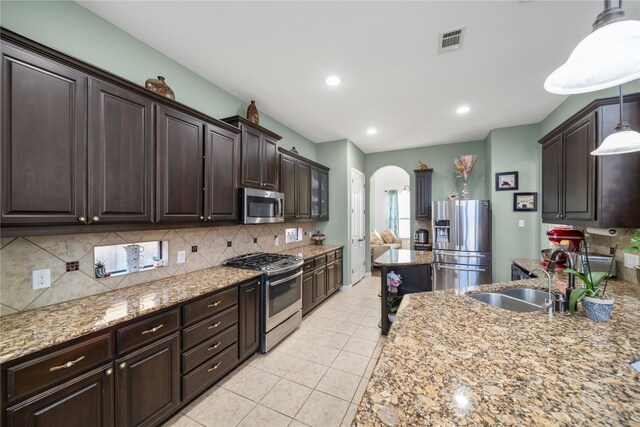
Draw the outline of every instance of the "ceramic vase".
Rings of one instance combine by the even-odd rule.
[[[246,118],[250,121],[256,124],[259,124],[259,113],[256,105],[254,100],[251,100],[247,110],[247,116]]]
[[[590,319],[596,321],[604,322],[609,321],[611,316],[613,305],[614,299],[607,300],[589,297],[585,297],[582,302],[583,314]]]
[[[145,84],[145,88],[157,94],[170,99],[175,100],[175,95],[172,89],[167,85],[163,76],[158,76],[157,79],[150,78],[146,80]]]

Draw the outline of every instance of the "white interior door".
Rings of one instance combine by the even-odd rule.
[[[356,169],[351,169],[351,218],[350,222],[351,228],[351,284],[355,284],[363,278],[365,273],[365,236],[364,232],[365,220],[365,178],[364,174]]]

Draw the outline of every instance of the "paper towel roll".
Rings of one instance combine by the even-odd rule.
[[[595,228],[587,227],[586,229],[586,233],[591,234],[608,236],[613,237],[617,236],[619,230],[611,228],[610,229],[604,228]]]

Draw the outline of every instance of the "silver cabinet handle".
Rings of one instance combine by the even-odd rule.
[[[220,366],[221,362],[219,362],[212,367],[207,370],[207,372],[211,372],[215,370]]]
[[[200,220],[204,220],[204,216],[200,216]]]
[[[220,346],[222,342],[219,342],[209,348],[208,349],[207,351],[211,351],[214,350]]]
[[[113,369],[112,368],[108,368],[105,372],[106,375],[109,376],[113,373]]]
[[[84,355],[76,359],[77,360],[69,361],[67,362],[62,365],[56,366],[50,368],[49,371],[52,372],[63,369],[71,368],[72,366],[86,358],[85,357]]]
[[[80,216],[79,218],[78,216],[78,221],[84,224],[88,223],[87,222],[87,221],[86,217],[82,216]]]
[[[218,306],[222,301],[223,300],[220,300],[216,302],[208,305],[207,307],[210,308]]]
[[[127,366],[126,362],[123,362],[119,364],[119,368],[122,369],[123,369]]]
[[[98,222],[100,221],[100,217],[98,216],[94,216],[90,219],[94,222]]]
[[[208,327],[209,331],[211,329],[214,329],[221,325],[222,321],[219,321],[214,324]]]
[[[142,335],[150,333],[154,333],[158,330],[163,327],[163,324],[161,324],[148,330],[142,331]]]

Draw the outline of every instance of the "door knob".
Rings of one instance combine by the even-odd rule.
[[[100,220],[99,216],[94,216],[90,219],[94,222],[98,222]]]
[[[112,368],[108,368],[105,372],[106,375],[108,376],[112,374],[113,370]]]
[[[200,220],[204,220],[204,216],[200,216]]]
[[[86,218],[87,217],[81,216],[79,218],[78,216],[78,221],[82,223],[86,224],[87,221]]]
[[[119,364],[119,368],[122,369],[124,369],[126,366],[126,362],[123,362]]]
[[[208,215],[207,220],[211,220],[211,218],[213,217],[209,216]]]

